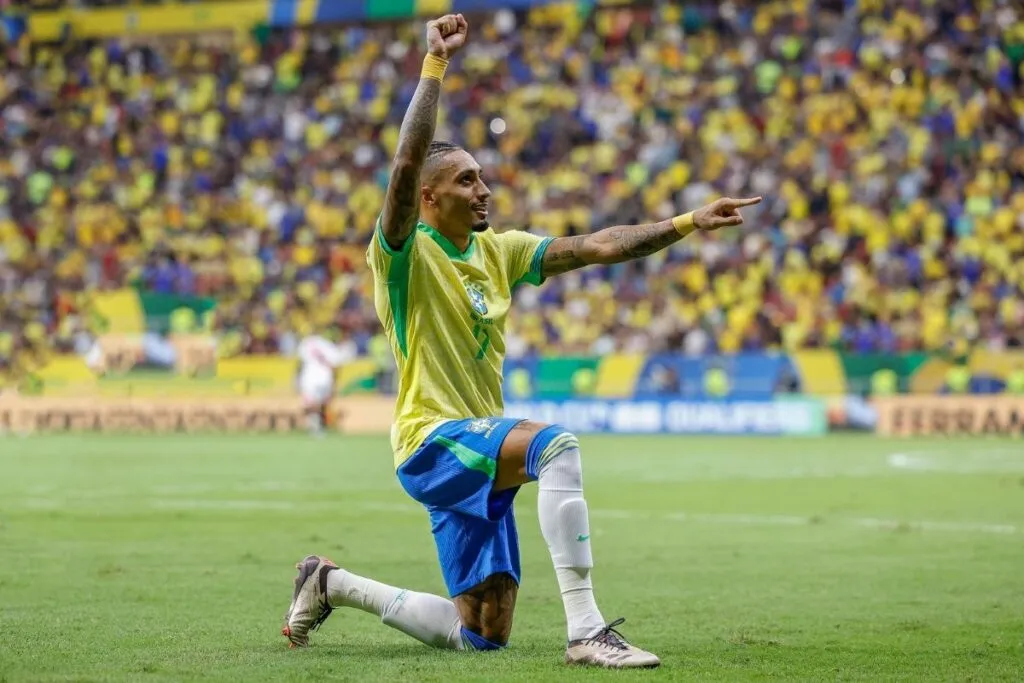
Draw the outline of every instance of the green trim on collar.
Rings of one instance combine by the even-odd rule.
[[[431,226],[421,221],[417,226],[418,230],[425,233],[439,245],[449,258],[460,261],[468,261],[471,257],[474,251],[476,242],[475,234],[471,233],[469,237],[469,244],[465,251],[461,251],[447,238]]]

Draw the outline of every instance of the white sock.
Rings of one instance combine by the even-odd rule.
[[[603,629],[606,624],[595,601],[590,574],[593,566],[587,505],[583,497],[581,456],[576,438],[567,434],[552,441],[541,455],[538,470],[538,513],[542,534],[548,546],[555,569],[566,614],[569,641],[588,637]]]
[[[309,413],[307,416],[307,428],[314,433],[319,433],[322,429],[322,421],[319,413]]]
[[[328,572],[327,586],[328,602],[333,607],[352,607],[379,616],[383,623],[400,631],[430,646],[445,649],[464,649],[461,633],[461,620],[453,602],[439,596],[401,589],[356,575],[342,568]]]

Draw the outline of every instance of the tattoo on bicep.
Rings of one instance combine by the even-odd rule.
[[[491,641],[502,645],[507,644],[510,636],[518,586],[510,574],[504,573],[492,575],[476,586],[461,594],[454,599],[463,627]]]
[[[411,231],[412,224],[418,215],[418,175],[404,174],[397,168],[392,170],[382,220],[382,224],[386,236],[404,239]]]
[[[583,246],[587,236],[581,235],[573,237],[557,239],[549,245],[542,263],[542,272],[545,277],[564,273],[588,265],[582,257]]]

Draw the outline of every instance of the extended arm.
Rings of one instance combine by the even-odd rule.
[[[465,42],[468,26],[461,14],[444,16],[427,24],[428,55],[425,60],[422,75],[402,123],[395,156],[392,166],[381,221],[384,238],[393,249],[400,249],[415,227],[419,213],[420,193],[420,173],[434,134],[442,80],[447,61]]]
[[[551,242],[544,255],[541,272],[545,277],[567,272],[587,265],[600,264],[613,264],[648,256],[677,242],[694,230],[714,230],[722,227],[741,225],[743,220],[738,211],[740,207],[759,203],[761,197],[749,199],[720,199],[689,214],[655,223],[612,227],[585,235],[558,238]]]
[[[542,272],[545,277],[566,272],[592,264],[612,264],[646,256],[661,250],[682,239],[684,235],[674,227],[670,219],[657,223],[649,224],[611,227],[591,234],[558,238],[551,242],[544,256]]]

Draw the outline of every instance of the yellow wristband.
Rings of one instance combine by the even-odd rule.
[[[448,63],[448,61],[431,54],[427,54],[424,60],[421,73],[421,78],[427,78],[439,81],[443,81]]]
[[[693,212],[688,212],[686,214],[674,217],[672,221],[673,226],[680,235],[686,236],[695,230],[695,226],[693,218]]]

